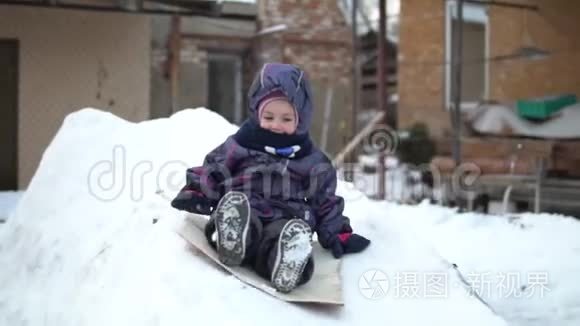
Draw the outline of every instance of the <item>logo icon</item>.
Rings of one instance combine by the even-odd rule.
[[[365,298],[373,300],[377,300],[386,297],[389,287],[389,283],[387,275],[383,271],[379,270],[372,269],[365,272],[359,279],[359,289],[361,293]]]

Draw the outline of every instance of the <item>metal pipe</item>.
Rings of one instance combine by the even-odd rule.
[[[455,27],[453,30],[453,49],[452,58],[453,76],[454,80],[453,84],[454,96],[454,103],[452,112],[453,138],[453,155],[456,166],[461,165],[461,113],[462,91],[462,75],[463,47],[463,0],[457,0],[457,18]]]
[[[75,10],[95,11],[104,12],[118,12],[130,14],[144,14],[167,15],[197,16],[216,17],[216,15],[202,10],[190,9],[175,10],[165,9],[149,9],[143,8],[137,11],[117,6],[97,6],[93,5],[61,3],[54,0],[46,0],[49,2],[30,2],[15,0],[0,0],[0,5],[19,6],[51,8]],[[234,14],[217,15],[223,18],[234,18],[247,19],[246,16]]]
[[[336,156],[333,161],[333,165],[338,168],[342,165],[347,155],[353,151],[355,147],[361,143],[365,137],[367,137],[372,131],[375,126],[384,120],[385,112],[379,112],[344,148]]]
[[[358,49],[359,45],[358,38],[357,18],[358,8],[358,0],[352,0],[353,7],[352,10],[352,45],[353,51],[352,55],[353,93],[352,119],[351,139],[357,132],[357,114],[359,102],[359,75],[358,54]]]
[[[350,139],[353,139],[357,133],[358,109],[360,101],[359,100],[359,74],[358,51],[359,44],[358,39],[358,0],[352,0],[352,10],[351,14],[352,26],[352,99],[351,126]],[[354,181],[354,176],[350,168],[344,178],[348,181]],[[356,163],[356,152],[354,149],[350,155],[350,163]]]
[[[377,34],[378,36],[378,54],[377,58],[378,66],[377,72],[378,76],[378,80],[377,91],[379,111],[384,113],[384,122],[388,121],[387,103],[385,58],[386,46],[386,0],[379,0],[379,30]],[[379,154],[379,161],[377,165],[378,169],[378,192],[377,196],[379,200],[384,200],[386,196],[385,185],[385,153],[381,151]]]
[[[180,73],[179,75],[180,67],[181,39],[180,32],[180,16],[176,15],[171,18],[170,39],[170,77],[171,99],[171,110],[173,114],[178,111],[180,106],[179,101]]]
[[[536,214],[540,213],[541,207],[541,198],[542,184],[542,180],[544,173],[544,159],[540,158],[538,161],[537,171],[535,189],[534,212]]]

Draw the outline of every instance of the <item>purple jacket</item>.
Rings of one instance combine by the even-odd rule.
[[[265,222],[281,218],[295,217],[303,219],[317,232],[319,241],[323,247],[328,248],[331,243],[350,221],[343,215],[344,199],[335,194],[337,182],[336,171],[327,156],[314,146],[302,155],[292,158],[274,155],[258,149],[240,145],[233,134],[206,156],[202,166],[186,169],[186,185],[172,202],[173,207],[199,213],[199,203],[204,202],[207,206],[215,207],[220,198],[227,192],[233,190],[247,193],[253,213]],[[292,65],[276,64],[267,64],[260,72],[250,90],[250,119],[257,119],[256,108],[260,99],[275,90],[282,90],[292,102],[299,115],[297,135],[307,135],[309,127],[312,107],[309,83],[301,70]]]

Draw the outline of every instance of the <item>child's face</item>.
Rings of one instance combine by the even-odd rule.
[[[293,134],[296,130],[296,126],[297,126],[294,109],[289,102],[281,100],[276,101],[269,102],[264,108],[260,120],[260,126],[275,133],[284,134]]]

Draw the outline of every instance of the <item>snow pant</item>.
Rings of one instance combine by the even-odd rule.
[[[242,262],[242,265],[253,269],[257,274],[270,281],[276,259],[278,242],[280,234],[284,226],[290,219],[280,219],[265,222],[252,215],[250,222],[250,228],[247,235],[245,256]],[[298,285],[306,284],[311,278],[314,271],[314,258],[311,256],[305,267]],[[210,245],[215,249],[217,244],[211,237],[215,231],[215,224],[212,217],[205,228],[205,235]]]

